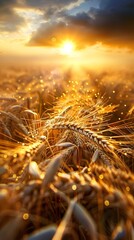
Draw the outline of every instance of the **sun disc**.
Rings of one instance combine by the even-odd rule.
[[[64,55],[71,55],[73,52],[75,47],[73,42],[71,41],[66,41],[62,44],[61,49],[61,53]]]

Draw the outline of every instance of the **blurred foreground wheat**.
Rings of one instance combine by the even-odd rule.
[[[74,82],[69,83],[66,79],[62,82],[53,78],[50,83],[47,78],[43,80],[40,76],[29,77],[24,75],[23,77],[14,77],[11,85],[12,76],[7,80],[3,81],[6,87],[1,89],[0,106],[0,240],[17,239],[34,240],[49,239],[58,240],[62,239],[117,240],[129,240],[134,239],[134,177],[133,173],[134,167],[134,137],[133,108],[131,98],[129,106],[124,118],[119,121],[113,121],[120,108],[117,94],[113,99],[114,105],[107,101],[107,97],[98,93],[102,89],[102,84],[93,86],[88,81]],[[11,96],[11,86],[15,96]]]

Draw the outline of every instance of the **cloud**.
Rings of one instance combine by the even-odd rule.
[[[124,8],[129,7],[134,6],[134,0],[117,0],[119,1],[115,0],[100,0],[100,4],[99,4],[101,9],[120,9],[118,8],[122,9],[126,9]]]
[[[37,19],[38,30],[32,34],[31,39],[28,44],[34,46],[57,46],[66,38],[73,39],[71,40],[75,41],[78,49],[84,48],[87,46],[96,44],[96,42],[101,42],[105,45],[114,46],[124,47],[128,47],[134,50],[134,0],[92,0],[93,6],[100,6],[95,8],[91,8],[91,0],[47,0],[49,1],[41,0],[0,0],[0,31],[14,31],[18,30],[21,26],[26,24],[26,20],[25,17],[19,15],[19,12],[15,11],[16,8],[26,10],[28,14],[29,9],[37,10],[39,9],[42,13],[42,20]],[[86,5],[89,3],[89,11],[82,8],[85,1]],[[73,12],[74,11],[77,6],[77,10],[78,13],[74,15]]]
[[[42,11],[43,14],[44,12],[44,19],[46,20],[57,19],[60,13],[71,9],[78,6],[84,2],[87,0],[84,0],[54,0],[50,0],[46,1],[42,0],[25,0],[25,4],[24,2],[25,8],[27,8],[38,9]]]
[[[48,1],[42,0],[0,0],[0,30],[3,31],[15,31],[23,24],[24,26],[25,22],[25,18],[21,16],[16,12],[15,8],[22,9],[27,11],[30,9],[36,10],[40,10],[44,16],[44,20],[48,20],[59,17],[58,16],[60,11],[64,11],[64,9],[69,9],[79,5],[86,0],[63,0],[65,1],[59,0],[50,0]],[[40,25],[40,22],[37,23]]]
[[[35,0],[25,0],[25,6],[33,8],[41,8],[39,7],[44,8],[50,8],[54,6],[57,6],[59,8],[69,7],[71,5],[76,5],[80,3],[78,2],[82,2],[85,0],[63,0],[65,1],[59,0],[48,0],[50,1],[38,0],[39,1]]]
[[[60,45],[64,40],[69,39],[77,43],[77,48],[79,49],[84,47],[89,43],[89,39],[87,42],[87,37],[88,33],[85,31],[87,31],[86,26],[88,26],[88,20],[83,18],[84,19],[80,19],[78,16],[78,19],[71,17],[66,17],[67,21],[61,21],[57,23],[53,23],[53,22],[49,24],[48,23],[42,24],[36,33],[34,33],[29,43],[29,45],[36,46],[51,46],[51,47]],[[90,39],[90,43],[91,45],[91,37]],[[94,39],[92,42],[93,43],[94,43]]]
[[[83,48],[90,45],[94,44],[97,42],[102,42],[102,43],[110,46],[125,47],[134,48],[134,0],[111,0],[103,1],[105,0],[100,0],[100,8],[91,8],[88,13],[82,12],[76,15],[65,15],[67,14],[61,15],[60,20],[49,22],[49,24],[42,24],[38,30],[33,34],[31,39],[28,45],[45,46],[58,46],[63,39],[67,38],[71,39],[76,42],[78,48]]]
[[[16,31],[19,27],[21,25],[25,22],[24,19],[17,14],[14,9],[15,7],[19,6],[19,2],[18,4],[17,0],[1,0],[0,3],[0,30],[3,31]]]

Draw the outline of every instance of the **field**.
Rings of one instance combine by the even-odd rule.
[[[118,71],[110,69],[102,70],[91,69],[84,67],[80,70],[74,70],[70,67],[66,68],[43,66],[10,66],[2,65],[0,73],[0,239],[25,240],[40,240],[44,239],[63,240],[81,239],[86,240],[130,240],[134,239],[134,159],[134,69]]]

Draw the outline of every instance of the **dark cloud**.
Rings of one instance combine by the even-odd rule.
[[[76,6],[85,1],[87,0],[37,0],[25,0],[25,7],[28,8],[37,9],[41,10],[44,14],[44,19],[47,20],[45,19],[49,20],[55,18],[56,20],[59,15],[61,11],[62,13],[63,11],[69,9],[74,7],[72,6]]]
[[[77,43],[77,48],[79,49],[84,47],[89,43],[89,39],[87,42],[87,36],[88,32],[86,32],[87,30],[87,26],[89,26],[90,17],[86,18],[88,16],[84,13],[83,12],[83,16],[79,14],[78,17],[66,17],[66,23],[65,21],[63,22],[53,23],[47,24],[49,23],[43,24],[42,24],[36,33],[34,33],[32,38],[29,43],[29,45],[38,46],[56,46],[60,45],[63,41],[64,40],[69,39]],[[91,45],[91,40],[93,45],[94,41],[93,39],[92,41],[90,37],[90,43]]]
[[[65,1],[61,0],[25,0],[25,6],[33,8],[50,8],[54,6],[58,6],[56,7],[60,8],[66,7],[73,3],[77,3],[79,1],[77,0],[63,0]]]
[[[0,30],[3,31],[14,31],[18,29],[21,25],[25,23],[25,19],[19,16],[15,10],[16,6],[18,8],[26,9],[41,10],[44,15],[44,19],[47,20],[45,19],[57,18],[60,12],[61,11],[65,9],[63,8],[67,8],[73,4],[79,4],[79,1],[81,2],[83,0],[38,0],[0,0]]]
[[[134,0],[117,0],[119,1],[115,0],[100,0],[100,8],[103,9],[123,9],[127,7],[132,6],[134,4]]]
[[[59,44],[64,38],[68,38],[73,40],[77,43],[77,47],[80,48],[93,44],[97,42],[101,42],[110,46],[127,47],[134,48],[134,0],[100,0],[100,8],[92,8],[89,12],[85,13],[80,13],[74,16],[72,14],[71,16],[67,15],[62,16],[62,21],[53,22],[49,24],[42,24],[36,33],[34,33],[29,43],[31,45],[51,46],[55,46]]]
[[[14,8],[19,6],[20,5],[18,1],[16,0],[0,0],[0,31],[16,31],[19,27],[19,26],[25,22],[23,18],[18,15],[15,11]]]
[[[6,6],[6,7],[9,6],[16,6],[17,2],[16,0],[1,0],[0,3],[0,8],[2,8]]]

